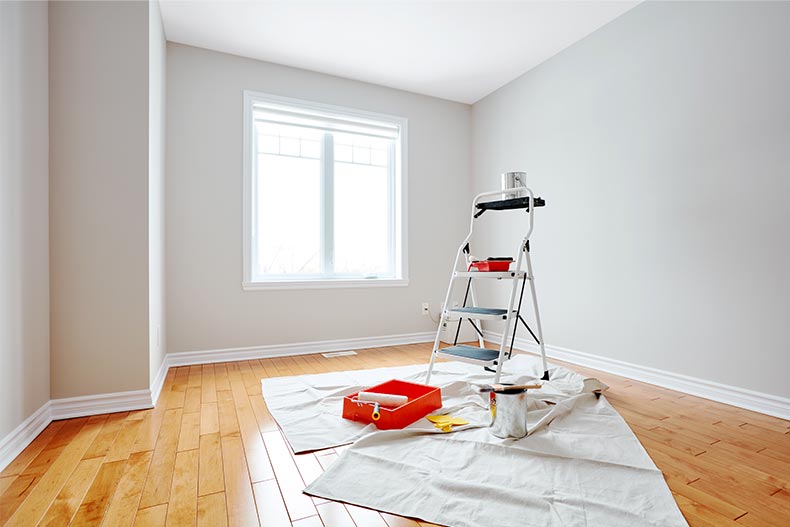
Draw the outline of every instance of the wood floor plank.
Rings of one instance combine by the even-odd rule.
[[[323,472],[323,468],[316,457],[313,453],[295,455],[291,454],[294,460],[305,485],[309,485],[319,477]]]
[[[275,480],[268,480],[253,484],[253,487],[257,510],[260,523],[262,527],[273,527],[290,524],[290,519],[277,483]]]
[[[214,364],[204,364],[202,367],[201,400],[201,404],[216,402],[217,399],[216,394],[216,386],[214,368]]]
[[[305,486],[294,461],[279,431],[277,432],[269,432],[264,434],[264,441],[271,460],[274,471],[290,517],[292,521],[312,516],[318,513],[311,499],[302,493]]]
[[[175,527],[189,525],[195,525],[197,521],[197,498],[198,476],[198,463],[199,459],[197,450],[186,450],[177,453],[176,457],[166,518],[166,525]]]
[[[242,381],[234,378],[231,382],[231,391],[233,395],[237,418],[242,441],[252,482],[258,482],[273,478],[274,474],[259,428],[249,401],[249,397]]]
[[[109,414],[107,419],[102,429],[85,454],[84,458],[99,457],[104,457],[107,453],[114,442],[124,423],[128,415],[128,412],[121,412],[119,413]]]
[[[739,525],[731,518],[726,517],[715,510],[702,504],[696,502],[681,494],[673,494],[681,511],[688,522],[696,527],[735,527]]]
[[[164,420],[156,446],[140,502],[140,508],[146,508],[168,502],[180,428],[182,413],[182,408],[173,408],[166,411]]]
[[[277,430],[277,425],[267,408],[262,396],[260,395],[254,395],[249,398],[258,424],[259,430],[263,433]]]
[[[201,404],[200,429],[200,435],[219,433],[220,429],[219,428],[218,407],[216,401]]]
[[[790,519],[790,504],[784,504],[777,500],[773,500],[771,496],[767,496],[752,492],[742,485],[736,486],[726,485],[719,481],[710,481],[706,479],[701,479],[688,485],[741,509],[745,512],[761,517],[766,525],[771,525],[776,518]]]
[[[248,527],[259,524],[252,488],[241,439],[236,436],[229,435],[221,437],[221,442],[228,520],[230,526]]]
[[[202,384],[202,369],[201,365],[189,365],[187,386],[200,388]]]
[[[11,526],[25,526],[37,524],[44,514],[82,458],[85,452],[98,434],[107,417],[107,415],[88,418],[78,432],[64,449],[42,477],[36,486],[13,513],[6,525]],[[3,517],[0,522],[5,521]]]
[[[200,436],[199,457],[199,480],[198,495],[200,496],[223,492],[225,488],[224,482],[222,453],[219,432]]]
[[[316,508],[325,527],[356,527],[355,523],[346,509],[341,503],[333,502],[328,502],[317,506]]]
[[[419,524],[414,520],[394,515],[387,513],[381,513],[381,515],[384,519],[389,527],[419,527]]]
[[[145,481],[153,455],[153,451],[144,451],[130,455],[126,466],[119,482],[115,493],[109,505],[103,521],[103,527],[127,527],[133,524],[135,517],[134,511],[137,510]]]
[[[116,461],[125,460],[129,458],[138,435],[145,422],[144,420],[131,420],[127,419],[123,424],[117,436],[106,454],[105,461]]]
[[[13,482],[18,477],[14,475],[15,476],[0,477],[0,496],[4,495],[3,494],[6,490]]]
[[[138,510],[135,517],[134,527],[165,527],[167,508],[167,504],[160,505]]]
[[[255,375],[249,362],[250,361],[242,361],[240,364],[240,370],[247,395],[255,395],[261,393],[261,389],[260,378]]]
[[[388,527],[387,524],[379,512],[369,509],[348,504],[345,505],[348,512],[357,526],[374,527]]]
[[[87,418],[69,420],[63,423],[60,435],[51,439],[45,448],[41,449],[35,457],[27,462],[24,469],[0,495],[0,525],[4,524],[22,502],[34,491],[41,480],[63,453],[66,447],[80,431],[87,422]]]
[[[92,457],[94,458],[83,459],[77,466],[47,511],[38,526],[55,527],[69,525],[78,509],[102,464],[102,458]]]
[[[172,367],[168,372],[157,404],[154,410],[148,413],[144,419],[131,450],[132,453],[150,450],[154,450],[165,415],[170,389],[174,379],[175,373]]]
[[[201,413],[199,412],[184,413],[182,416],[181,428],[180,430],[177,451],[191,450],[199,447]]]
[[[226,504],[226,498],[223,492],[203,496],[199,496],[197,504],[198,510],[197,527],[227,527],[228,523]]]
[[[188,386],[186,390],[185,400],[184,405],[184,413],[200,412],[201,400],[201,395],[202,389],[198,386]]]
[[[663,430],[659,427],[654,430],[645,430],[641,428],[636,428],[632,429],[637,437],[641,440],[647,438],[655,442],[664,444],[676,450],[687,453],[694,456],[698,456],[707,450],[696,444],[687,440],[678,434],[665,429],[663,434],[656,430]]]
[[[720,453],[725,456],[731,461],[736,461],[745,465],[751,466],[761,471],[779,478],[786,479],[790,479],[790,463],[785,463],[760,454],[760,453],[750,451],[734,445],[732,445],[725,441],[722,441],[711,446],[706,453]]]
[[[222,437],[240,437],[240,430],[232,394],[230,390],[223,390],[218,392],[218,409],[220,433]]]
[[[688,484],[681,480],[677,480],[670,476],[665,478],[671,489],[675,494],[681,495],[699,504],[716,511],[723,516],[732,519],[738,518],[748,511],[722,500],[700,488],[696,487],[692,484]]]
[[[221,391],[229,391],[230,387],[228,379],[228,374],[227,367],[226,363],[219,363],[214,365],[215,377],[215,383],[217,395]]]
[[[305,518],[292,522],[292,527],[324,527],[324,526],[319,516],[315,515],[307,518]]]
[[[3,478],[20,474],[34,458],[40,454],[53,438],[58,435],[60,430],[67,421],[55,421],[51,423],[0,473],[0,478]]]
[[[113,495],[120,480],[126,464],[126,459],[102,464],[92,484],[79,507],[71,524],[75,527],[96,526],[100,524],[105,514],[110,499]]]
[[[186,397],[186,384],[173,384],[167,398],[167,409],[183,408],[185,403]]]

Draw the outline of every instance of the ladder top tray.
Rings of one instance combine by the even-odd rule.
[[[478,203],[475,207],[482,212],[488,210],[500,210],[523,209],[529,209],[529,197],[520,197],[509,199]],[[540,197],[534,197],[534,205],[536,208],[545,206],[545,200]]]

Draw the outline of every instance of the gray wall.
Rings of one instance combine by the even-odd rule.
[[[474,181],[478,190],[496,188],[500,171],[527,170],[530,184],[549,204],[538,213],[533,248],[547,343],[785,397],[789,396],[790,278],[790,205],[790,3],[648,3],[641,5],[473,106]],[[505,243],[517,234],[510,226],[494,220],[487,233],[494,240],[480,249],[485,254],[513,250]]]
[[[48,238],[48,100],[47,95],[48,19],[46,3],[0,2],[0,438],[4,437],[49,400],[49,273]]]
[[[148,220],[149,260],[149,318],[150,382],[153,383],[163,361],[166,352],[164,278],[165,245],[164,240],[165,145],[166,42],[158,0],[149,1],[149,96],[148,100],[149,122],[148,136],[149,176]]]
[[[52,2],[49,7],[50,35],[50,199],[51,340],[52,398],[57,398],[144,389],[149,387],[149,222],[148,211],[149,187],[149,109],[149,7],[147,2]]]
[[[167,65],[166,293],[169,352],[190,351],[432,331],[436,326],[420,314],[420,302],[430,301],[436,311],[441,301],[455,248],[466,227],[466,210],[470,189],[470,108],[466,105],[210,51],[169,43]],[[409,119],[408,202],[410,283],[407,287],[243,292],[242,285],[242,90],[254,90],[402,116]]]

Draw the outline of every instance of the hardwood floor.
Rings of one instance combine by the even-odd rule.
[[[343,447],[294,456],[267,410],[261,394],[260,378],[428,362],[429,344],[407,346],[361,350],[357,356],[330,358],[314,355],[173,368],[168,373],[160,399],[155,409],[56,421],[47,427],[0,475],[0,525],[88,525],[131,526],[188,525],[207,526],[380,527],[425,526],[430,524],[302,495],[301,490],[337,458]],[[768,527],[790,525],[790,422],[572,365],[565,366],[603,381],[611,386],[606,396],[626,420],[663,473],[679,505],[692,527],[725,526]]]

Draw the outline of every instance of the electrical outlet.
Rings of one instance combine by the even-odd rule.
[[[423,316],[428,316],[430,315],[429,308],[429,303],[427,302],[423,302],[421,306],[422,310],[422,312],[421,310]]]

